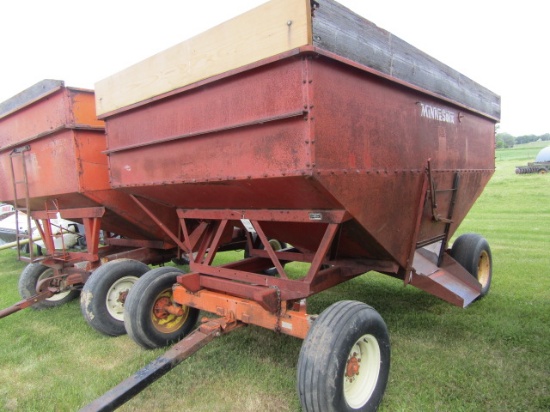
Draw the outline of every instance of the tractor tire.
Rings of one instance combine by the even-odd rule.
[[[480,235],[473,233],[469,233],[460,236],[454,243],[451,250],[451,256],[459,263],[473,276],[478,280],[481,285],[481,292],[479,298],[486,296],[490,289],[492,278],[492,254],[488,242]]]
[[[18,291],[23,299],[27,299],[37,294],[37,287],[39,282],[54,275],[54,270],[47,266],[37,263],[30,263],[25,267],[20,276],[18,286]],[[79,294],[79,290],[68,290],[57,294],[56,294],[45,300],[36,303],[31,307],[38,310],[60,306],[76,298]]]
[[[127,297],[124,318],[125,326],[129,336],[140,346],[147,349],[152,349],[167,346],[180,340],[192,330],[198,320],[199,310],[191,307],[184,307],[184,316],[177,316],[162,310],[162,305],[171,304],[172,296],[172,287],[176,282],[176,277],[184,272],[178,268],[170,267],[160,267],[150,271],[141,278],[131,290]]]
[[[94,271],[85,284],[81,296],[81,309],[83,316],[89,325],[100,333],[110,336],[118,336],[126,333],[124,325],[124,308],[126,298],[130,290],[140,277],[150,270],[149,266],[141,262],[130,259],[117,259],[102,265]]]
[[[390,343],[387,328],[381,316],[371,307],[363,303],[354,301],[340,301],[327,308],[314,322],[305,339],[301,349],[298,362],[297,387],[303,410],[307,412],[366,411],[376,411],[381,401],[388,381],[390,365]]]

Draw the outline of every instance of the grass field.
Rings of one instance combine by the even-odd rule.
[[[392,344],[392,364],[389,383],[380,411],[549,411],[550,405],[550,175],[514,175],[514,168],[533,159],[543,144],[531,144],[497,152],[497,172],[457,233],[476,232],[486,237],[492,248],[494,264],[493,285],[488,296],[465,309],[456,308],[412,287],[403,288],[402,282],[375,273],[362,276],[311,298],[308,307],[310,313],[317,313],[337,300],[354,299],[373,305],[381,314],[389,327]],[[161,354],[163,350],[147,351],[140,349],[126,336],[108,338],[92,330],[82,318],[78,300],[48,311],[24,310],[0,321],[0,411],[74,411],[85,405]],[[122,411],[182,410],[187,411],[299,411],[299,402],[295,391],[296,365],[301,341],[255,327],[247,327],[214,341],[122,407]],[[18,301],[17,280],[24,265],[16,260],[15,251],[0,252],[0,308]],[[292,270],[304,270],[298,264]]]

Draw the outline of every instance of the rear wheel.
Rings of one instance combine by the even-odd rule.
[[[127,295],[138,279],[150,269],[146,264],[135,260],[127,259],[118,259],[107,263],[96,269],[85,284],[81,296],[81,308],[83,316],[89,325],[101,333],[111,336],[118,336],[126,333],[124,325],[124,308]]]
[[[473,276],[478,280],[481,285],[481,290],[480,297],[487,295],[490,288],[492,277],[492,254],[488,242],[480,235],[473,233],[469,233],[460,236],[454,243],[451,250],[451,256],[467,270]]]
[[[314,322],[303,344],[299,355],[297,384],[303,411],[375,411],[382,399],[389,375],[390,359],[390,343],[386,325],[381,317],[372,307],[357,301],[342,301],[334,304],[325,310]]]
[[[269,242],[270,245],[274,251],[279,251],[283,249],[287,248],[287,244],[276,239],[270,239]],[[269,276],[278,276],[278,271],[274,266],[265,270],[264,273]],[[250,258],[250,253],[248,245],[248,242],[246,242],[244,250],[244,258]],[[258,235],[253,235],[253,240],[255,243]],[[264,245],[260,244],[258,247],[262,250],[264,249]]]
[[[286,248],[287,244],[276,239],[269,239],[269,243],[275,252]],[[250,253],[248,245],[248,241],[245,245],[244,250],[244,255],[245,259],[250,257]],[[258,238],[257,235],[252,235],[253,237],[253,242],[256,243]],[[264,245],[260,243],[257,247],[258,247],[263,250],[264,249]]]
[[[125,326],[129,336],[141,346],[147,349],[153,349],[169,345],[180,340],[192,330],[196,323],[199,313],[198,309],[183,306],[183,316],[178,316],[168,312],[166,308],[172,305],[172,287],[176,282],[176,277],[184,272],[178,268],[168,267],[159,267],[148,272],[137,282],[128,295],[124,317]]]
[[[47,266],[37,263],[29,263],[22,272],[19,279],[18,289],[20,294],[23,299],[27,299],[37,294],[37,287],[39,283],[45,279],[53,277],[55,273],[53,269]],[[79,292],[78,290],[67,290],[56,294],[45,300],[38,302],[31,306],[35,309],[41,309],[55,307],[62,305],[74,299],[78,296]],[[55,287],[57,288],[62,287],[62,279],[54,279],[42,285],[43,289],[49,286]]]

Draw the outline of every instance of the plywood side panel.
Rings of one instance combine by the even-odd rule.
[[[95,84],[97,114],[99,116],[210,77],[311,43],[311,13],[309,0],[273,0],[147,59]]]

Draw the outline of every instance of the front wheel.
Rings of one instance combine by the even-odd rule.
[[[118,336],[126,333],[123,316],[126,297],[133,286],[139,278],[150,269],[146,264],[132,259],[117,259],[102,265],[93,272],[84,286],[81,297],[81,311],[87,323],[100,333],[110,336]]]
[[[53,268],[37,263],[29,263],[22,272],[19,279],[18,289],[20,294],[23,299],[27,299],[37,294],[38,293],[37,289],[38,283],[48,278],[53,277],[55,273]],[[42,309],[56,307],[64,304],[74,299],[78,296],[79,292],[78,290],[66,290],[56,294],[45,300],[35,303],[31,308],[38,309]],[[53,279],[41,287],[43,288],[49,286],[57,288],[62,287],[62,279],[59,278]]]
[[[382,399],[388,379],[390,364],[390,344],[387,328],[382,318],[372,307],[357,301],[340,301],[327,308],[314,322],[302,346],[299,357],[297,386],[303,410],[320,412],[353,411],[376,411]]]
[[[451,256],[459,263],[473,276],[477,279],[481,286],[480,298],[488,294],[490,288],[492,277],[492,254],[488,242],[480,235],[473,233],[468,233],[458,237],[454,243],[451,250]]]
[[[184,306],[182,315],[178,316],[169,312],[165,309],[173,304],[172,297],[172,287],[176,282],[176,277],[184,272],[177,268],[169,267],[159,267],[148,272],[137,282],[128,295],[126,302],[126,309],[124,315],[124,323],[129,336],[138,344],[147,349],[153,349],[169,345],[180,340],[189,333],[196,323],[199,313],[198,309]]]

